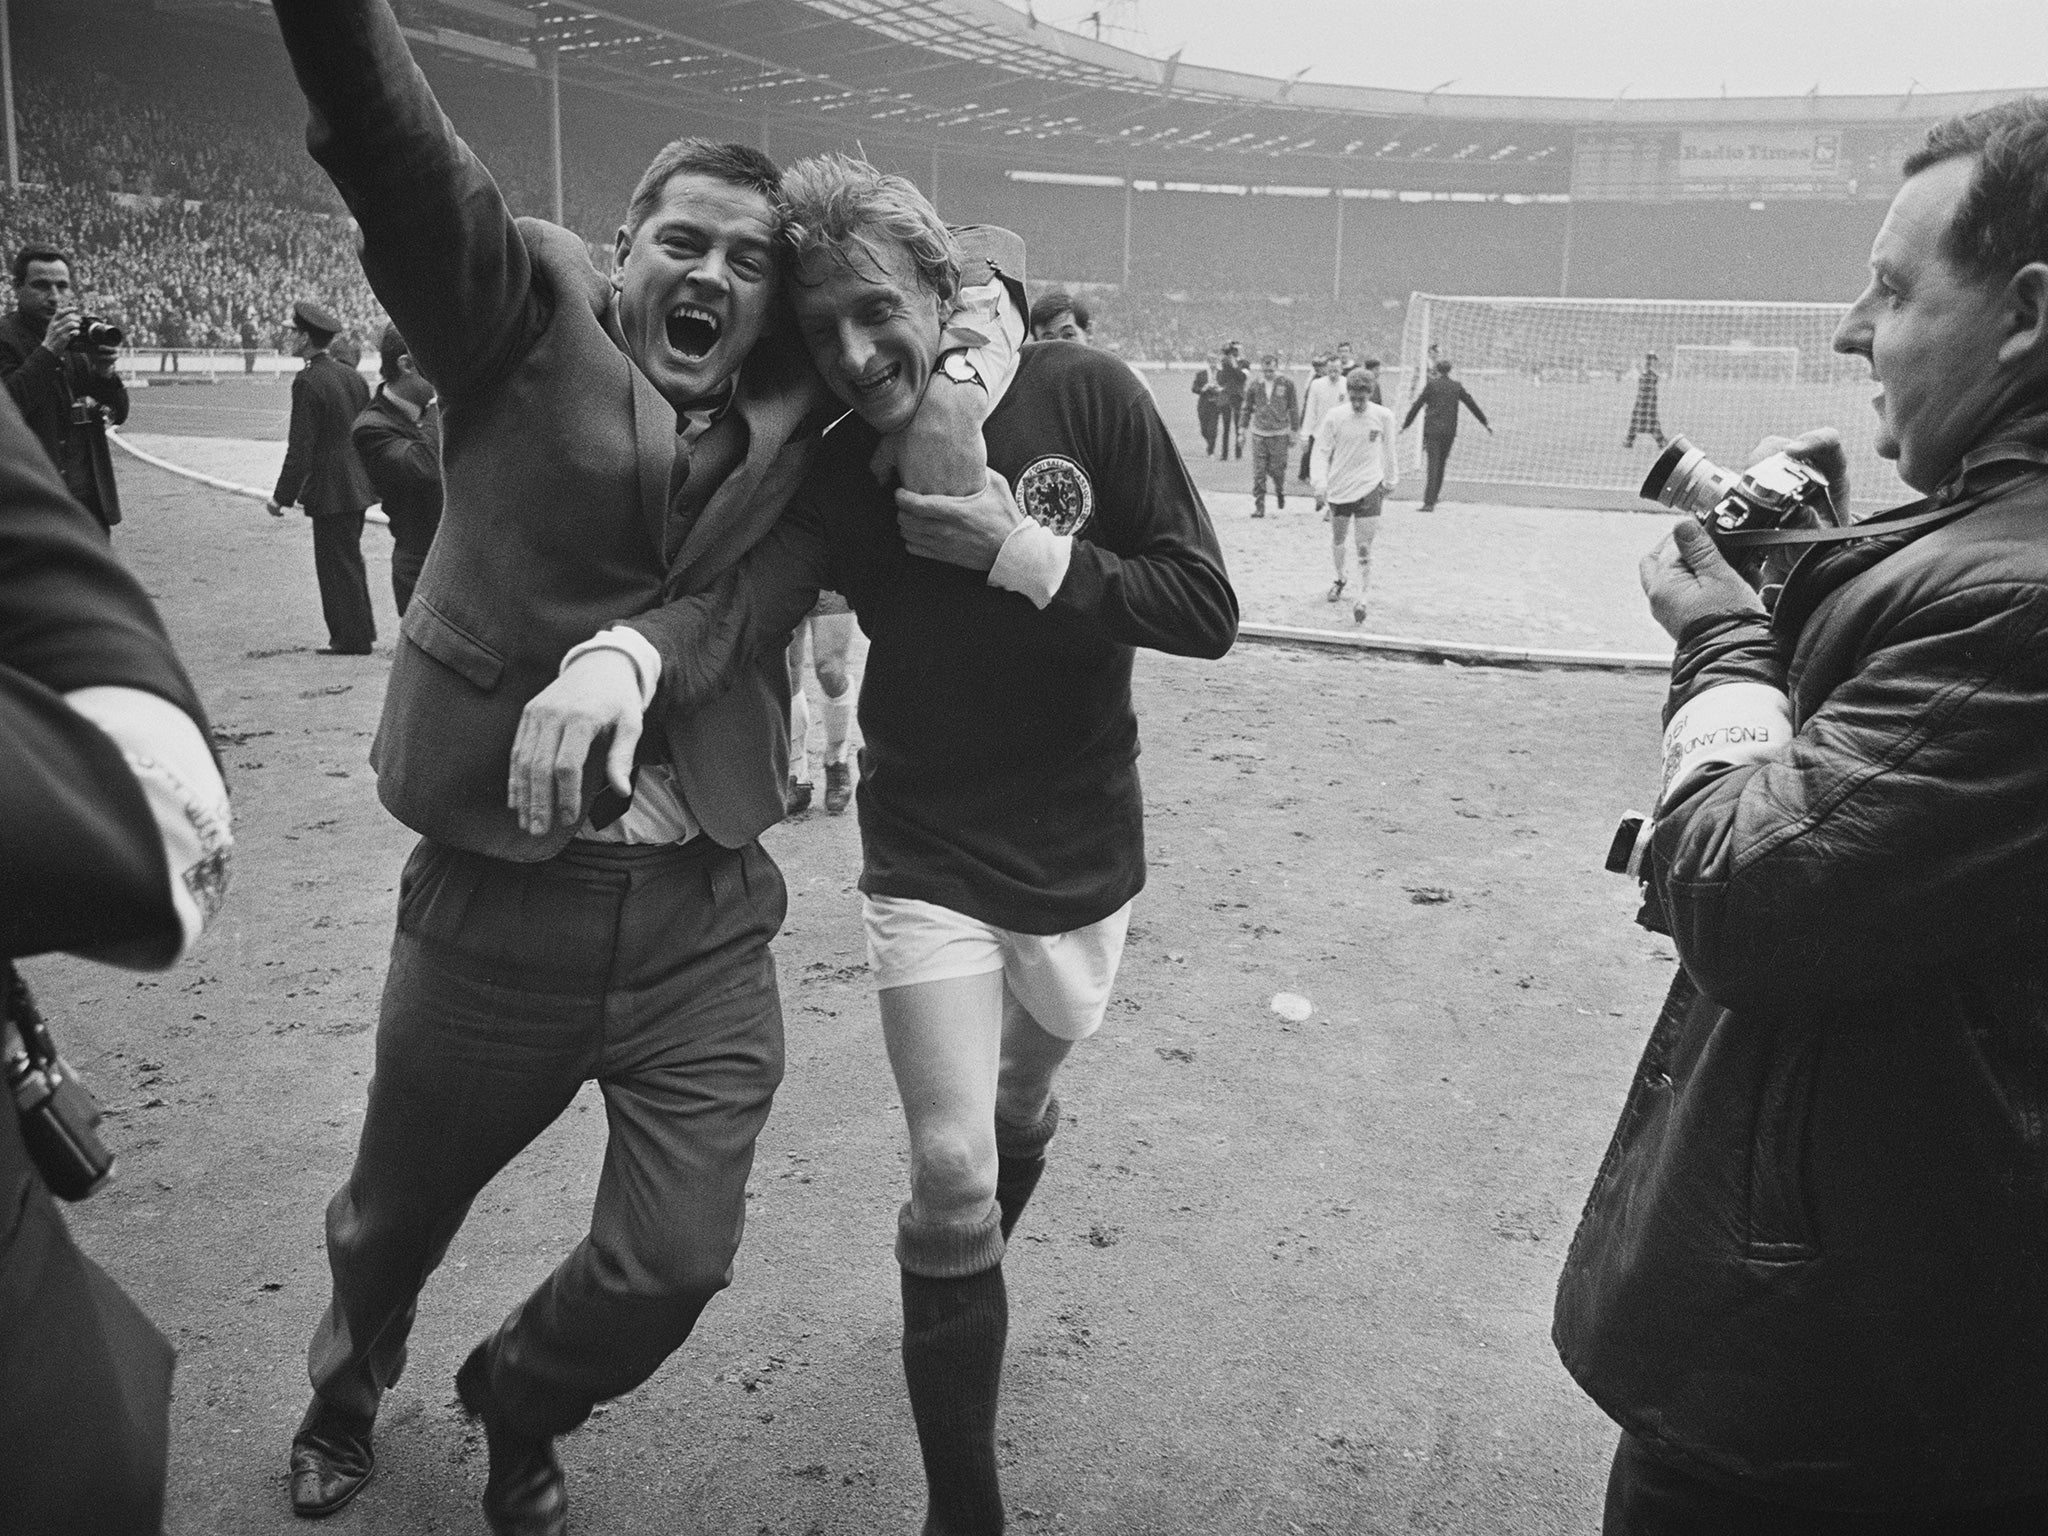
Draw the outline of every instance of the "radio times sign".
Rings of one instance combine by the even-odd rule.
[[[1837,177],[1842,169],[1841,135],[1838,131],[1774,130],[1757,131],[1725,130],[1684,131],[1679,137],[1678,178],[1687,183],[1756,182],[1809,182]]]

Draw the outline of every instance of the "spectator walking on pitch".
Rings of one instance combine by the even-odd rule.
[[[1491,436],[1493,431],[1484,413],[1462,384],[1452,378],[1452,362],[1441,358],[1434,363],[1434,371],[1412,403],[1400,427],[1405,432],[1419,412],[1424,415],[1423,444],[1427,470],[1420,512],[1433,512],[1442,489],[1447,462],[1455,442],[1460,406],[1467,407]]]
[[[1397,487],[1399,475],[1394,448],[1394,425],[1391,411],[1370,399],[1369,382],[1360,368],[1345,379],[1346,402],[1329,410],[1315,428],[1313,476],[1317,507],[1327,511],[1331,527],[1334,580],[1325,600],[1338,603],[1346,589],[1346,531],[1355,537],[1358,574],[1352,609],[1353,621],[1363,623],[1372,549],[1386,495]]]
[[[1345,377],[1338,358],[1333,354],[1319,360],[1316,369],[1304,393],[1302,421],[1307,436],[1304,441],[1299,466],[1299,479],[1305,483],[1311,480],[1311,460],[1315,445],[1317,427],[1329,411],[1342,404],[1345,399]]]
[[[1030,313],[1030,335],[1036,341],[1066,340],[1089,346],[1094,345],[1091,315],[1086,302],[1064,290],[1054,289],[1043,294],[1033,303]],[[1137,365],[1126,360],[1126,365],[1150,395],[1152,383]]]
[[[121,509],[105,427],[124,423],[130,410],[127,389],[115,367],[116,351],[112,346],[78,346],[82,321],[67,255],[53,246],[30,244],[18,251],[12,263],[16,309],[0,321],[0,379],[69,491],[108,530],[121,521]]]
[[[848,664],[856,621],[845,598],[836,592],[821,591],[814,607],[793,633],[787,652],[791,691],[791,777],[788,792],[788,816],[799,816],[811,805],[816,785],[810,770],[808,745],[811,717],[804,673],[814,670],[824,697],[825,737],[823,759],[826,784],[823,809],[832,817],[843,813],[852,799],[853,787],[850,742],[856,699]]]
[[[1252,381],[1246,393],[1245,411],[1253,449],[1254,518],[1264,518],[1266,486],[1269,478],[1275,491],[1277,509],[1285,510],[1286,474],[1290,453],[1302,419],[1299,398],[1292,379],[1278,371],[1278,355],[1269,351],[1261,356],[1261,375]]]
[[[341,327],[329,311],[307,300],[293,306],[294,352],[306,365],[293,379],[289,438],[285,461],[266,510],[280,518],[285,508],[298,503],[313,525],[315,570],[330,641],[320,654],[368,655],[376,634],[361,546],[365,510],[376,498],[351,439],[352,427],[369,402],[369,388],[358,372],[333,356],[330,349]]]
[[[431,383],[420,373],[396,325],[387,325],[380,340],[380,383],[367,408],[356,417],[351,439],[387,517],[392,538],[391,579],[397,614],[404,616],[440,521],[443,501],[439,407]]]
[[[1232,340],[1223,351],[1216,375],[1223,391],[1220,404],[1221,444],[1220,458],[1232,458],[1233,435],[1236,442],[1236,457],[1242,458],[1244,449],[1245,399],[1250,375],[1238,343]]]
[[[1215,456],[1218,433],[1224,407],[1224,396],[1221,380],[1222,354],[1210,354],[1203,367],[1197,370],[1191,383],[1191,392],[1196,398],[1198,426],[1208,456]]]
[[[1376,355],[1365,359],[1358,367],[1365,373],[1368,382],[1370,399],[1376,404],[1385,404],[1382,396],[1381,379],[1382,361]],[[1345,375],[1348,379],[1350,369]]]
[[[1650,350],[1645,355],[1639,371],[1638,386],[1623,447],[1631,448],[1638,435],[1650,435],[1661,451],[1667,443],[1659,418],[1659,389],[1658,354]]]

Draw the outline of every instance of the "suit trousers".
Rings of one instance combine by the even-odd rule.
[[[1253,489],[1256,510],[1264,510],[1267,484],[1270,480],[1279,503],[1284,504],[1290,439],[1286,436],[1251,434]]]
[[[396,611],[402,617],[405,613],[425,562],[427,550],[410,548],[404,543],[394,542],[391,557],[391,578]]]
[[[1757,1492],[1746,1492],[1698,1477],[1665,1458],[1648,1443],[1624,1431],[1617,1446],[1605,1500],[1602,1536],[2037,1536],[2048,1527],[2048,1497],[2034,1497],[2016,1504],[1916,1514],[1853,1513],[1812,1509],[1774,1502]]]
[[[1436,505],[1443,486],[1447,464],[1455,439],[1450,437],[1440,438],[1425,437],[1423,443],[1426,466],[1426,483],[1421,505],[1425,508],[1432,508]]]
[[[500,1328],[487,1352],[493,1390],[513,1423],[534,1435],[559,1435],[581,1423],[594,1404],[637,1388],[687,1338],[705,1304],[728,1283],[741,1235],[753,1147],[783,1073],[782,1016],[769,943],[783,922],[787,894],[778,868],[757,843],[731,851],[701,837],[685,844],[643,848],[576,841],[550,861],[520,865],[421,841],[405,867],[365,1120],[353,1171],[326,1211],[333,1298],[309,1346],[309,1376],[319,1398],[365,1416],[402,1372],[417,1298],[479,1192],[595,1079],[605,1099],[609,1136],[588,1235]]]
[[[1243,417],[1241,400],[1232,402],[1227,396],[1220,412],[1220,433],[1221,457],[1232,458],[1233,433],[1236,437],[1236,457],[1243,457],[1246,422]]]
[[[316,575],[331,649],[356,653],[368,653],[377,635],[367,583],[366,569],[360,545],[364,524],[363,512],[320,515],[312,518]]]

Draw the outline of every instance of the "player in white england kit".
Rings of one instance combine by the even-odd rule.
[[[1329,410],[1315,428],[1311,469],[1318,510],[1327,509],[1332,532],[1332,556],[1335,579],[1326,600],[1339,603],[1346,589],[1346,529],[1355,537],[1359,577],[1352,606],[1353,622],[1363,622],[1372,548],[1385,495],[1398,485],[1398,468],[1393,446],[1395,433],[1391,410],[1371,400],[1371,385],[1363,370],[1356,370],[1346,377],[1346,403]]]

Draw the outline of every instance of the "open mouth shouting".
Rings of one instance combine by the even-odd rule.
[[[697,304],[685,303],[677,306],[668,313],[665,323],[666,337],[671,347],[689,361],[700,361],[715,347],[723,331],[723,322],[711,311]]]

